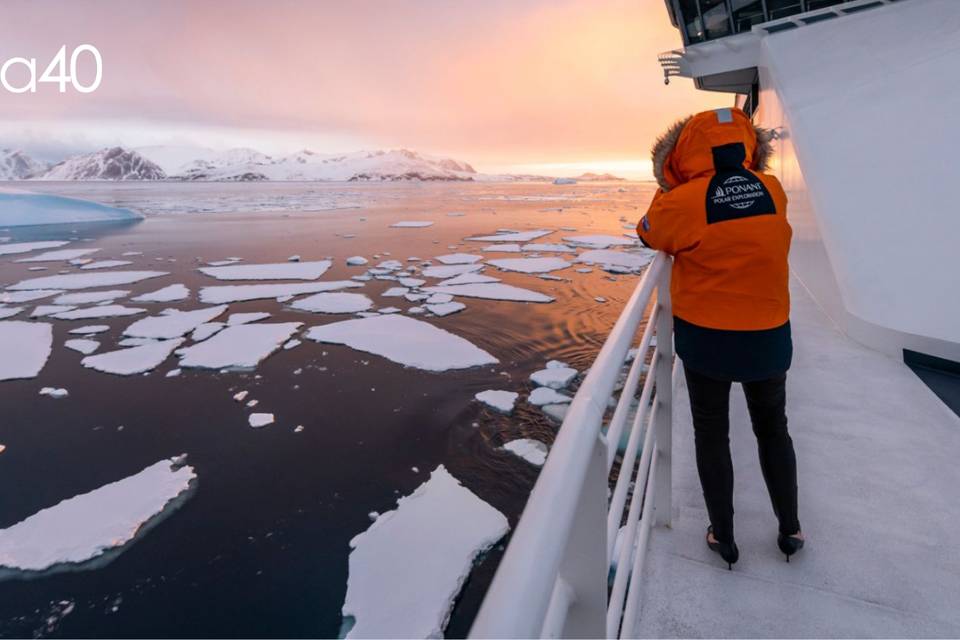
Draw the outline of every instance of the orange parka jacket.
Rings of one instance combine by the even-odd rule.
[[[643,244],[673,255],[671,291],[674,315],[692,324],[711,329],[750,331],[770,329],[786,324],[789,316],[788,263],[791,229],[786,216],[787,198],[777,178],[763,173],[769,153],[768,134],[754,126],[743,110],[732,108],[704,112],[680,121],[658,140],[653,150],[654,172],[661,187],[636,230]]]

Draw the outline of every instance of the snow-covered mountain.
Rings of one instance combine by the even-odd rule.
[[[356,181],[443,180],[448,181],[473,180],[477,173],[468,163],[448,158],[433,157],[404,149],[387,151],[364,151],[346,154],[320,154],[306,149],[287,156],[273,158],[249,149],[236,149],[185,165],[175,177],[190,180],[239,181],[260,180],[283,181]]]
[[[45,180],[161,180],[168,177],[161,167],[145,158],[135,151],[128,150],[121,147],[114,147],[101,150],[93,153],[74,156],[52,167],[38,178]]]
[[[23,152],[18,150],[8,149],[0,149],[0,180],[16,180],[25,179],[42,173],[47,170],[47,165],[35,160]]]
[[[251,148],[238,148],[221,151],[195,146],[173,145],[156,145],[128,149],[117,147],[71,157],[51,167],[42,165],[17,152],[3,152],[0,156],[0,179],[93,180],[270,181],[483,181],[487,182],[548,181],[553,179],[544,176],[479,174],[469,163],[451,158],[428,155],[405,149],[365,151],[343,154],[322,154],[306,149],[284,156],[271,156]],[[3,164],[5,157],[12,168],[16,164],[16,175],[5,176],[13,171]]]

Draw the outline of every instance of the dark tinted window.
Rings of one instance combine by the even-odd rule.
[[[707,39],[712,39],[725,36],[731,34],[730,21],[730,17],[725,0],[700,0],[701,17],[703,21]]]
[[[699,11],[696,0],[679,0],[680,18],[688,42],[693,43],[702,42],[704,38],[703,26],[700,18]]]
[[[801,13],[804,9],[802,2],[799,0],[767,0],[767,7],[769,15],[769,19],[773,20]]]
[[[752,28],[753,25],[765,22],[762,0],[732,0],[731,6],[733,10],[733,21],[734,31],[738,33],[748,31]]]

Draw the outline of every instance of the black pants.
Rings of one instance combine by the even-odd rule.
[[[684,367],[690,398],[695,436],[696,459],[705,501],[715,537],[720,541],[729,542],[734,539],[733,512],[733,489],[734,477],[729,445],[729,399],[731,382],[712,378]],[[788,433],[785,409],[785,389],[786,373],[769,379],[742,383],[748,406],[754,433],[757,439],[761,469],[779,525],[779,531],[786,535],[796,534],[800,528],[798,519],[796,459],[792,441]]]

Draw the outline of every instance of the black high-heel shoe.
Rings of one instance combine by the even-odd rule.
[[[739,557],[739,551],[735,542],[726,543],[718,541],[714,542],[710,542],[710,535],[713,534],[713,527],[711,524],[707,530],[706,540],[709,549],[719,554],[723,560],[728,563],[728,570],[732,570],[732,565],[738,561]]]
[[[786,560],[789,563],[791,556],[804,547],[804,540],[793,536],[793,535],[778,534],[777,543],[780,550],[785,554]]]

